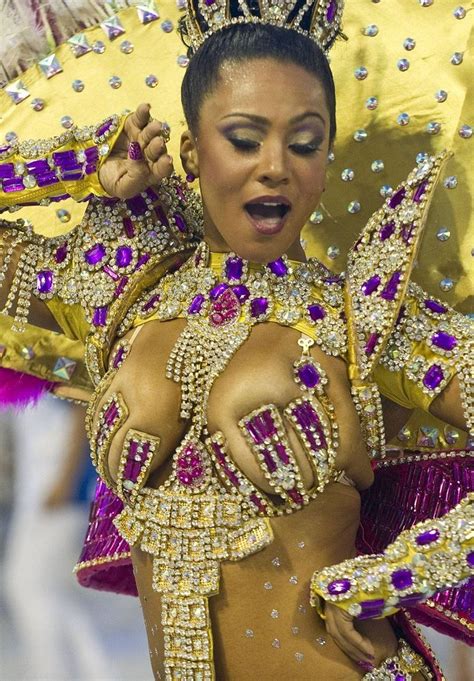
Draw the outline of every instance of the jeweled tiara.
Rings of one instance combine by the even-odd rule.
[[[233,25],[246,23],[265,24],[296,31],[312,39],[326,54],[340,33],[340,29],[344,0],[187,0],[187,12],[183,20],[187,40],[194,52],[209,37],[218,31]]]

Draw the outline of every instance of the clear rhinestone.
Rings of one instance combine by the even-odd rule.
[[[299,627],[297,626],[292,626],[291,629],[293,635],[298,635],[300,631]]]
[[[177,62],[180,67],[185,68],[188,66],[189,62],[189,58],[185,55],[179,55],[177,58]]]
[[[444,186],[445,187],[449,189],[453,189],[457,187],[458,183],[457,177],[455,176],[449,176],[444,180],[443,184]]]
[[[264,589],[269,590],[270,590],[274,587],[272,587],[272,583],[270,582],[265,582],[263,586],[264,586]]]
[[[303,604],[299,604],[298,608],[298,612],[301,614],[306,614],[307,610],[306,606]]]
[[[404,40],[403,45],[403,47],[408,51],[410,51],[414,49],[416,45],[416,41],[412,38],[408,37]]]
[[[106,46],[103,41],[97,40],[92,45],[92,51],[98,54],[102,54],[105,52]]]
[[[416,162],[419,164],[421,164],[429,159],[429,154],[425,152],[419,152],[416,157]]]
[[[346,182],[352,181],[354,178],[355,174],[353,169],[349,168],[345,168],[342,172],[341,175],[341,179]]]
[[[356,201],[351,201],[348,205],[347,210],[349,213],[354,214],[358,213],[361,209],[361,205],[360,202]]]
[[[398,60],[397,64],[397,68],[401,71],[403,72],[408,70],[410,66],[410,63],[408,59],[404,58]]]
[[[382,186],[379,191],[380,195],[384,198],[386,198],[390,197],[393,193],[393,188],[389,185],[382,185]]]
[[[323,214],[319,211],[314,211],[311,215],[309,219],[312,224],[320,224],[323,220]]]
[[[428,7],[432,5],[434,1],[435,0],[419,0],[419,4],[423,7]]]
[[[5,139],[7,143],[14,143],[18,141],[18,136],[15,132],[11,131],[5,134]]]
[[[298,548],[303,549],[305,548],[305,542],[303,541],[301,541],[297,543],[298,547]]]
[[[147,86],[151,88],[155,88],[158,84],[158,79],[154,74],[150,74],[145,78],[145,82]]]
[[[36,186],[37,182],[36,178],[32,175],[26,175],[23,179],[24,186],[27,188],[32,188]]]
[[[272,609],[271,613],[270,614],[273,619],[277,619],[279,616],[279,611],[276,609]]]
[[[291,575],[289,579],[289,583],[293,584],[291,585],[296,585],[298,582],[298,577],[295,575]]]
[[[436,235],[437,239],[443,242],[448,240],[450,238],[451,234],[451,233],[448,227],[444,226],[442,226],[437,230]]]
[[[471,125],[463,124],[459,130],[459,136],[464,139],[468,139],[472,137],[472,129]]]
[[[79,79],[75,79],[72,83],[72,88],[74,91],[79,93],[83,91],[85,87],[85,85],[83,81]]]
[[[39,98],[34,98],[31,102],[31,107],[33,110],[38,112],[43,110],[45,106],[45,102],[43,99]]]
[[[302,662],[304,658],[304,654],[301,652],[295,652],[295,657],[296,661],[301,662]]]
[[[335,160],[335,155],[333,151],[329,152],[327,159],[329,164],[334,162]]]
[[[317,638],[316,639],[316,644],[320,646],[322,646],[326,645],[327,642],[325,638],[321,636]]]
[[[61,126],[67,129],[71,128],[74,124],[74,122],[71,116],[67,115],[64,115],[60,120]]]
[[[456,19],[460,20],[466,17],[466,11],[464,7],[460,6],[459,6],[453,11],[453,15]]]
[[[463,61],[463,53],[461,52],[455,52],[452,56],[450,62],[454,65],[460,65]]]
[[[379,30],[378,26],[374,24],[370,24],[372,25],[369,25],[363,29],[362,30],[363,35],[370,37],[374,37],[378,34]]]
[[[404,112],[400,114],[399,114],[397,118],[397,123],[401,126],[407,126],[410,121],[410,117],[408,113]]]
[[[359,129],[355,131],[353,135],[353,139],[357,142],[362,142],[366,140],[368,136],[368,132],[364,129]]]
[[[441,125],[440,123],[435,121],[430,121],[426,126],[426,132],[431,135],[438,135],[441,130]]]
[[[340,249],[338,246],[334,245],[330,245],[327,249],[327,256],[331,259],[336,259],[340,254]]]
[[[371,165],[371,171],[375,173],[379,173],[383,171],[384,169],[384,162],[381,160],[374,160]]]
[[[109,78],[109,84],[113,89],[117,89],[121,87],[122,83],[122,81],[120,77],[116,75],[114,75]]]
[[[365,105],[368,110],[374,110],[377,108],[378,104],[378,98],[374,96],[367,98]]]
[[[254,632],[251,628],[247,628],[245,631],[245,636],[248,638],[253,638],[254,636]]]
[[[170,20],[166,20],[161,23],[161,27],[163,31],[167,33],[171,33],[173,30],[174,26],[172,21]]]
[[[125,40],[120,43],[120,51],[125,54],[129,54],[133,52],[134,48],[134,45],[129,40]]]
[[[356,68],[354,72],[355,78],[358,80],[362,80],[366,79],[368,75],[368,71],[366,67],[362,66],[357,68]]]
[[[440,289],[446,292],[447,292],[452,290],[454,286],[454,280],[448,277],[442,279],[439,283]]]
[[[277,648],[281,648],[281,643],[279,639],[278,638],[274,638],[272,642],[272,647]]]
[[[276,557],[271,560],[273,566],[278,568],[279,567],[281,566],[281,561],[279,557]]]
[[[442,89],[436,91],[435,96],[436,102],[437,100],[440,104],[446,101],[448,96],[448,92]]]

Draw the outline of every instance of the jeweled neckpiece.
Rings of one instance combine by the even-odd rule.
[[[296,31],[313,40],[324,52],[328,53],[340,31],[340,26],[344,4],[344,0],[306,0],[302,3],[297,0],[239,0],[233,3],[226,0],[187,0],[187,10],[184,20],[184,33],[195,51],[209,37],[218,31],[237,24],[251,23],[265,24]]]

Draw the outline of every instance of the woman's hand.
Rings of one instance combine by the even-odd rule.
[[[354,628],[353,619],[348,613],[326,600],[324,609],[326,629],[340,648],[365,671],[369,671],[374,665],[374,647],[368,638],[364,637]]]
[[[129,198],[143,191],[149,186],[158,185],[163,178],[170,176],[173,170],[173,159],[168,155],[163,133],[165,129],[162,123],[150,119],[150,105],[143,103],[138,106],[137,110],[126,119],[123,131],[117,140],[108,158],[102,166],[99,172],[99,180],[105,191],[111,196],[123,199]]]

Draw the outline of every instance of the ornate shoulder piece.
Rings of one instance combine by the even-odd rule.
[[[349,255],[347,272],[346,295],[349,341],[349,356],[351,379],[365,380],[369,377],[383,350],[396,321],[410,278],[411,271],[426,220],[429,204],[440,174],[440,169],[449,155],[446,151],[417,166],[386,202],[383,207],[372,216]]]

